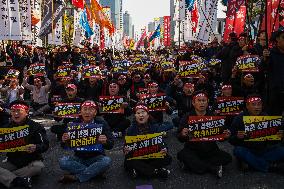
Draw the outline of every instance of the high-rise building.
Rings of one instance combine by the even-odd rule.
[[[136,26],[132,25],[132,36],[129,37],[134,38],[135,34],[135,27]]]
[[[175,1],[177,0],[170,0],[170,11],[171,21],[170,26],[171,30],[170,28],[171,33],[170,31],[171,35],[171,39],[175,38],[174,37],[175,31],[175,27],[176,21],[173,20],[175,11]]]
[[[131,37],[133,35],[132,32],[132,19],[129,13],[127,12],[129,11],[125,11],[125,13],[123,15],[123,30],[125,35]]]
[[[123,24],[122,15],[122,0],[100,0],[100,4],[103,6],[107,6],[110,7],[111,11],[111,20],[114,25],[116,29],[120,30],[124,29],[123,28],[122,22]]]

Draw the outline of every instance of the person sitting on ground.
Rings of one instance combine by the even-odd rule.
[[[104,150],[102,151],[74,151],[74,156],[64,156],[59,160],[59,164],[61,169],[68,172],[68,174],[65,174],[60,180],[60,182],[74,182],[78,181],[81,182],[86,182],[95,177],[101,175],[106,172],[109,168],[111,164],[111,158],[105,155]],[[80,120],[78,120],[78,123],[93,124],[102,126],[102,134],[97,137],[97,142],[103,145],[103,149],[111,150],[114,144],[111,132],[109,127],[107,123],[102,119],[96,117],[97,113],[97,106],[94,101],[86,100],[81,105],[81,113]],[[62,135],[62,142],[67,144],[70,139],[70,135],[67,132]]]
[[[25,77],[22,84],[23,86],[24,87],[29,90],[32,91],[32,108],[34,109],[33,116],[36,116],[41,115],[48,111],[50,107],[49,108],[48,101],[48,95],[51,85],[51,83],[49,79],[45,75],[45,81],[46,85],[43,86],[43,83],[40,77],[36,77],[34,80],[34,85],[30,85],[28,82],[28,77],[25,73]]]
[[[229,142],[236,147],[234,149],[234,154],[240,162],[240,168],[244,170],[250,167],[256,170],[261,172],[276,171],[281,171],[276,162],[284,160],[284,147],[280,145],[283,142],[279,141],[245,141],[245,128],[243,120],[243,116],[266,116],[267,114],[263,111],[262,106],[263,108],[263,103],[260,95],[256,94],[252,94],[247,97],[246,102],[246,110],[238,115],[238,116],[234,118],[233,122],[230,128],[231,136]],[[283,128],[276,134],[283,138]]]
[[[32,187],[31,181],[31,177],[39,175],[44,167],[43,158],[41,154],[47,151],[49,147],[49,142],[47,138],[45,129],[40,124],[35,122],[28,118],[29,112],[29,106],[25,101],[15,100],[10,105],[11,122],[7,125],[0,125],[0,127],[5,128],[11,128],[28,125],[29,134],[26,139],[27,146],[25,147],[24,151],[8,152],[6,154],[7,158],[7,162],[0,162],[0,183],[4,184],[7,187],[16,186],[28,188]]]
[[[193,172],[199,174],[203,174],[208,172],[212,172],[217,175],[218,178],[221,178],[223,175],[223,167],[231,162],[232,158],[230,154],[220,149],[215,141],[208,141],[194,142],[190,141],[191,138],[188,124],[188,120],[190,116],[212,116],[213,114],[207,110],[208,106],[208,100],[207,93],[200,91],[196,91],[193,95],[192,103],[194,108],[192,112],[186,114],[181,120],[178,132],[178,138],[180,141],[185,143],[184,147],[179,153],[178,151],[177,157],[180,162],[183,169],[188,169]],[[228,130],[224,130],[225,139],[230,135]]]
[[[158,159],[147,159],[127,160],[125,157],[124,166],[132,178],[136,178],[139,175],[150,177],[156,176],[158,177],[167,178],[170,172],[166,167],[171,163],[172,159],[168,153],[167,148],[163,148],[161,153],[165,154],[164,158]],[[160,126],[150,121],[149,115],[149,111],[146,105],[138,103],[134,109],[135,113],[135,119],[132,124],[127,130],[126,136],[132,136],[150,134],[159,133],[163,131]],[[129,152],[129,148],[125,147],[124,149],[124,153],[126,157]]]

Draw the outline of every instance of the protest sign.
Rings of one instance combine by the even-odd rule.
[[[148,94],[143,94],[141,95],[140,96],[140,100],[148,107],[149,111],[164,111],[166,110],[165,103],[166,95],[164,94],[158,94],[154,95]]]
[[[124,98],[121,96],[101,96],[99,97],[100,105],[100,113],[119,113],[123,113],[123,111],[121,112],[120,108],[121,108],[122,103],[124,102]]]
[[[7,74],[6,77],[9,78],[18,78],[18,77],[20,73],[21,72],[15,69],[10,69]]]
[[[25,151],[28,145],[29,145],[27,142],[27,138],[30,132],[29,130],[29,126],[27,125],[23,126],[22,126],[10,128],[1,128],[0,131],[0,152],[8,152]]]
[[[185,78],[199,78],[199,74],[201,69],[199,63],[192,61],[181,61],[181,63],[179,67],[179,73],[178,73],[180,77]]]
[[[259,70],[259,68],[258,68],[260,64],[261,60],[258,55],[243,55],[245,56],[241,56],[237,59],[236,64],[237,69],[242,71],[243,72],[258,72]]]
[[[31,64],[28,70],[27,69],[27,74],[31,76],[31,75],[44,76],[45,74],[45,64],[39,64],[35,63],[37,64]]]
[[[59,78],[69,77],[71,72],[71,67],[61,66],[59,66],[56,73],[56,76]]]
[[[282,139],[280,135],[278,135],[279,130],[283,130],[282,125],[282,116],[245,116],[244,115],[243,120],[245,127],[245,131],[246,135],[245,137],[245,141],[265,141],[280,140]]]
[[[244,98],[242,97],[218,97],[217,100],[217,108],[216,112],[220,115],[237,115],[243,110],[244,104]]]
[[[54,111],[53,113],[55,117],[64,118],[78,118],[80,113],[80,103],[56,103],[55,106]]]
[[[170,62],[166,61],[168,62],[163,62],[161,65],[162,70],[165,71],[175,71],[175,66],[174,68],[173,62]]]
[[[90,65],[95,65],[96,63],[96,57],[91,55],[89,55],[88,54],[87,59]]]
[[[209,66],[214,66],[219,65],[223,62],[221,60],[217,59],[210,59],[209,62]]]
[[[125,136],[125,147],[129,149],[130,150],[126,157],[128,160],[141,159],[149,159],[164,158],[164,154],[161,153],[161,150],[165,148],[165,145],[163,141],[162,133],[153,133],[155,134],[151,134],[132,136]]]
[[[224,140],[224,134],[223,134],[225,122],[225,117],[223,116],[189,116],[189,117],[188,121],[190,134],[192,137],[189,141],[215,141]]]
[[[67,143],[67,149],[79,151],[96,151],[103,152],[103,148],[102,144],[99,144],[97,140],[100,134],[101,135],[102,134],[103,126],[102,124],[95,124],[75,123],[69,123],[67,126],[67,133],[69,134],[70,138],[70,139]]]
[[[82,77],[84,78],[88,78],[95,77],[99,78],[103,75],[102,74],[99,67],[97,66],[87,66],[83,68],[82,73]]]

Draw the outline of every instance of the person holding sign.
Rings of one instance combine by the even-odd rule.
[[[104,119],[106,120],[113,132],[113,135],[119,137],[117,136],[122,136],[122,133],[124,133],[126,129],[130,126],[130,120],[125,117],[131,115],[131,111],[129,107],[128,109],[128,104],[123,96],[119,96],[119,91],[120,89],[118,84],[116,80],[112,80],[109,84],[108,90],[109,96],[105,96],[104,98],[109,98],[107,105],[105,100],[101,102],[102,111]],[[108,109],[110,111],[104,111],[104,109]],[[110,103],[113,102],[113,104]]]
[[[9,86],[2,86],[2,88],[0,88],[0,92],[2,93],[6,93],[6,106],[8,107],[10,103],[16,100],[19,100],[23,98],[24,90],[24,88],[23,87],[19,85],[19,80],[16,78],[11,78],[9,84]]]
[[[194,108],[192,112],[186,114],[181,120],[178,132],[178,137],[179,141],[186,143],[185,144],[183,149],[179,153],[178,151],[177,157],[180,162],[183,169],[188,169],[193,172],[199,174],[203,174],[207,172],[212,172],[217,175],[218,178],[221,178],[223,174],[223,166],[228,164],[233,160],[230,154],[220,149],[215,141],[191,141],[193,136],[191,134],[188,121],[191,116],[212,116],[213,114],[207,111],[208,105],[208,98],[206,93],[202,91],[196,91],[193,95],[192,103]],[[229,138],[230,134],[228,130],[224,130],[223,135],[224,133],[224,138]]]
[[[112,149],[113,145],[113,140],[111,132],[109,127],[107,123],[103,120],[96,117],[97,113],[97,106],[94,101],[84,101],[81,105],[81,114],[80,118],[79,123],[88,124],[101,125],[101,133],[96,138],[97,143],[102,145],[102,150],[93,151],[83,150],[81,152],[80,148],[74,151],[76,155],[72,156],[65,156],[59,160],[59,164],[61,169],[68,172],[70,174],[65,174],[59,181],[65,183],[68,182],[75,182],[77,181],[82,182],[86,182],[91,179],[99,175],[101,175],[106,171],[107,171],[111,164],[111,160],[110,157],[106,156],[103,149],[107,149],[108,150]],[[62,141],[67,145],[71,138],[71,133],[65,132],[62,137]]]
[[[22,84],[23,86],[24,87],[32,92],[32,106],[34,110],[33,115],[34,116],[42,115],[43,114],[49,110],[48,99],[48,94],[50,91],[51,83],[49,79],[45,75],[45,81],[46,85],[43,86],[43,83],[40,77],[38,77],[34,78],[34,85],[30,85],[28,82],[28,77],[26,73],[25,72],[25,77]]]
[[[162,141],[162,130],[160,126],[150,121],[149,116],[149,110],[146,105],[142,104],[137,104],[134,110],[135,112],[135,119],[131,126],[127,129],[126,138],[127,143],[127,137],[131,136],[136,137],[149,139],[147,140],[141,140],[137,143],[125,144],[124,151],[125,157],[124,166],[132,178],[135,178],[139,175],[150,177],[156,176],[157,177],[167,178],[170,172],[167,168],[164,168],[170,164],[172,159],[169,155],[167,149]],[[151,134],[158,137],[150,137]]]
[[[10,104],[11,116],[11,123],[7,125],[3,126],[1,124],[0,134],[0,152],[6,152],[7,162],[0,162],[0,182],[7,187],[18,186],[27,188],[31,188],[31,177],[40,174],[42,169],[44,168],[43,159],[41,154],[46,152],[49,146],[49,142],[47,138],[45,129],[39,124],[33,121],[28,118],[29,111],[29,107],[27,103],[23,101],[15,101]]]
[[[264,119],[260,117],[268,115],[262,111],[262,100],[260,95],[249,95],[246,100],[246,110],[238,115],[233,121],[230,130],[232,134],[230,138],[230,143],[235,146],[234,150],[234,154],[240,162],[240,169],[247,169],[249,166],[258,171],[264,172],[273,171],[278,171],[276,162],[284,160],[284,147],[280,146],[283,135],[283,129],[281,123],[281,115],[277,125],[277,122],[261,121],[257,121],[257,119]],[[249,123],[250,127],[245,127],[244,118],[247,116],[257,116],[259,117],[254,117],[256,125]],[[271,135],[278,136],[279,140],[270,139],[266,139],[266,137]]]

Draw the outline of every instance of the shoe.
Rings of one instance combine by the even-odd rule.
[[[156,176],[160,177],[161,178],[168,178],[169,174],[170,174],[170,170],[169,170],[165,168],[159,168],[161,169],[156,169],[155,172]]]
[[[31,177],[17,177],[12,181],[13,185],[20,187],[27,188],[32,188],[32,182]]]
[[[221,165],[219,166],[218,166],[216,174],[217,176],[217,178],[222,178],[223,174],[223,166]]]
[[[60,178],[59,181],[61,183],[70,183],[78,181],[78,178],[76,176],[68,174],[66,174]]]
[[[138,175],[136,170],[135,169],[131,169],[130,171],[129,169],[129,176],[133,179],[137,178]]]

